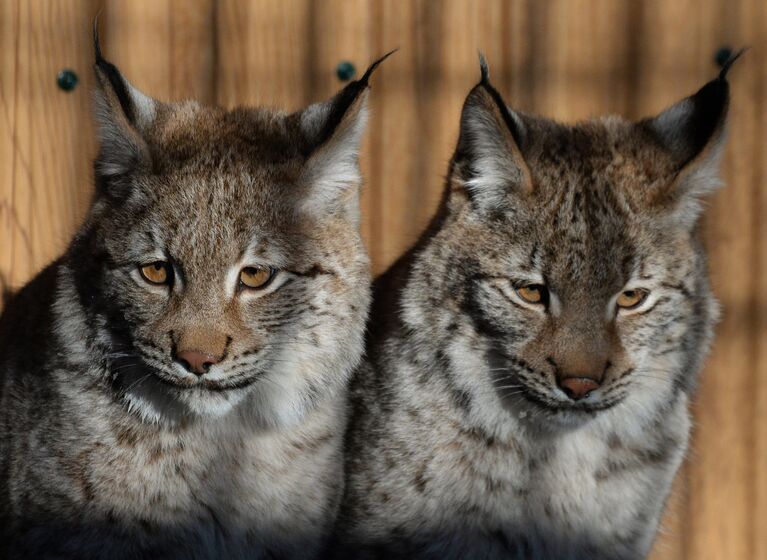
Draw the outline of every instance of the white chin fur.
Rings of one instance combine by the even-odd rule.
[[[143,421],[152,423],[177,422],[183,417],[194,416],[205,418],[219,418],[230,412],[245,398],[246,394],[244,390],[236,390],[228,392],[216,392],[203,388],[175,389],[159,383],[142,383],[139,390],[133,389],[124,392],[124,398],[130,411],[138,415]]]
[[[225,415],[232,411],[237,405],[245,399],[246,395],[246,390],[242,389],[238,389],[222,392],[217,392],[202,388],[183,389],[178,396],[179,401],[186,406],[191,413],[197,416],[217,418]]]

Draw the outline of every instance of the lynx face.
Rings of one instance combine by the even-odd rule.
[[[320,399],[340,388],[359,359],[368,304],[368,260],[358,232],[358,147],[366,117],[367,74],[329,101],[290,115],[268,110],[206,108],[192,102],[171,105],[152,100],[131,86],[111,64],[99,58],[96,69],[102,86],[98,98],[102,146],[96,165],[98,192],[91,216],[73,249],[76,283],[84,306],[92,314],[117,387],[132,406],[151,419],[189,414],[222,415],[249,395],[254,401],[247,412],[268,425],[295,422]]]
[[[494,399],[516,415],[567,423],[582,421],[603,410],[621,406],[633,412],[656,410],[674,393],[692,386],[718,311],[707,284],[705,259],[694,232],[701,196],[717,187],[716,171],[727,104],[727,83],[722,77],[655,118],[633,123],[614,117],[567,126],[509,110],[486,78],[468,96],[462,116],[462,130],[438,227],[422,251],[407,293],[406,318],[412,328],[435,330],[427,336],[442,337],[449,333],[442,352],[466,372],[465,378],[453,380],[457,389],[478,397],[484,383],[471,378],[477,370],[489,375]],[[477,355],[485,357],[481,366],[470,359]],[[428,305],[417,292],[429,293]]]

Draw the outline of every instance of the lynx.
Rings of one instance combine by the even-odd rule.
[[[463,107],[459,137],[441,206],[426,234],[374,286],[367,359],[355,376],[347,451],[347,487],[336,534],[339,558],[637,559],[649,552],[673,478],[687,449],[690,424],[688,406],[717,318],[717,304],[709,288],[705,256],[696,234],[702,199],[720,185],[717,176],[729,97],[727,69],[692,96],[656,116],[636,122],[610,116],[568,126],[510,109],[490,82],[484,61],[481,82],[470,91]]]
[[[370,294],[368,258],[359,235],[358,148],[365,124],[369,77],[379,62],[329,100],[290,114],[263,108],[221,109],[192,102],[164,103],[149,97],[129,83],[100,53],[96,36],[97,111],[101,147],[95,163],[96,191],[88,216],[66,252],[12,298],[0,321],[0,555],[4,558],[314,558],[324,546],[343,492],[342,455],[347,380],[361,359]]]

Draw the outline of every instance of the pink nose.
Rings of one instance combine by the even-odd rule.
[[[600,387],[600,383],[588,377],[570,377],[559,380],[559,384],[563,391],[573,400],[578,400],[586,397],[592,392]]]
[[[211,366],[219,362],[220,358],[206,353],[194,350],[184,350],[176,353],[176,360],[182,364],[187,370],[196,374],[201,375],[207,372]]]

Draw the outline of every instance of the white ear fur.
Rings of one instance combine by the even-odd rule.
[[[157,105],[156,101],[139,90],[128,81],[124,79],[125,85],[133,105],[134,115],[133,125],[141,132],[150,127],[154,120],[156,115]]]
[[[123,77],[117,68],[102,57],[98,39],[98,34],[94,25],[94,45],[96,54],[95,71],[99,87],[95,96],[95,114],[99,126],[100,152],[97,161],[97,169],[101,176],[112,176],[126,173],[136,166],[148,163],[149,157],[148,149],[142,135],[150,127],[156,116],[158,103],[150,97],[142,93]]]
[[[532,188],[530,173],[518,143],[526,138],[528,132],[522,118],[504,104],[500,95],[489,82],[487,66],[481,58],[482,80],[469,94],[463,106],[459,139],[454,160],[459,175],[474,207],[481,212],[491,212],[508,203],[510,194],[527,192]]]
[[[729,86],[725,78],[726,69],[721,75],[708,83],[695,94],[677,103],[653,118],[644,120],[640,124],[667,150],[678,169],[677,174],[669,186],[660,193],[661,200],[672,205],[674,219],[690,226],[694,225],[702,210],[702,201],[722,185],[719,173],[720,163],[724,148],[729,97]]]
[[[302,182],[308,190],[301,209],[305,211],[325,214],[341,207],[359,217],[359,200],[358,191],[361,181],[358,159],[360,145],[368,117],[367,104],[370,77],[379,65],[396,51],[391,51],[370,65],[360,79],[350,83],[328,101],[310,106],[300,113],[299,126],[307,143],[307,156],[302,175]]]
[[[346,113],[330,137],[312,152],[305,163],[302,175],[302,181],[309,189],[302,206],[305,211],[325,213],[329,211],[352,195],[356,198],[357,190],[361,183],[361,176],[358,159],[361,142],[368,118],[367,99],[367,92],[363,92]],[[307,136],[312,137],[322,129],[330,114],[332,106],[328,103],[309,106],[301,116],[301,127]]]
[[[467,104],[462,115],[462,129],[461,134],[466,136],[465,141],[471,152],[471,167],[474,173],[464,183],[473,200],[485,209],[497,208],[502,205],[512,187],[523,184],[526,180],[524,167],[510,150],[507,139],[508,133],[501,128],[505,123],[499,123],[496,117],[487,108],[477,104]],[[512,111],[508,112],[518,127],[523,128],[521,121]]]
[[[720,164],[724,150],[724,134],[720,134],[705,151],[683,169],[677,177],[672,186],[676,199],[674,210],[675,218],[689,226],[693,225],[702,213],[704,201],[707,197],[719,189],[723,184],[720,174]]]

